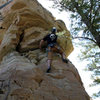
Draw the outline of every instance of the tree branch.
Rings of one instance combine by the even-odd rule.
[[[82,39],[86,39],[90,40],[95,43],[98,43],[96,41],[90,38],[86,37],[72,37],[72,39],[77,39],[81,38]]]

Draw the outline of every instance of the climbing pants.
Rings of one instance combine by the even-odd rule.
[[[47,54],[48,52],[48,59],[51,60],[52,60],[53,56],[53,52],[54,52],[58,53],[62,55],[63,54],[63,50],[57,45],[52,46],[54,47],[48,46]]]

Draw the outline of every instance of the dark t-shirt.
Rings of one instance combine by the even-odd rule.
[[[57,39],[57,35],[55,34],[51,34],[53,33],[46,35],[43,39],[45,42],[46,40],[48,45],[49,44],[56,43]]]

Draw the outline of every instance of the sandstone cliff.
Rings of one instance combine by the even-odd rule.
[[[57,54],[55,54],[53,59],[51,73],[45,73],[47,68],[46,62],[47,60],[47,55],[45,51],[46,50],[40,51],[39,48],[39,43],[42,38],[46,35],[53,26],[57,27],[58,32],[66,31],[65,32],[64,34],[59,36],[60,39],[58,40],[59,44],[63,47],[65,54],[66,52],[66,57],[72,52],[73,48],[72,42],[71,42],[70,38],[70,34],[65,25],[61,20],[55,20],[51,13],[49,12],[38,3],[37,0],[12,0],[8,5],[1,9],[1,12],[4,18],[1,23],[1,27],[3,27],[0,31],[0,100],[90,100],[90,99],[84,88],[81,80],[77,70],[74,66],[70,61],[66,64],[67,63],[62,62],[61,57]],[[1,0],[0,3],[5,4],[6,2],[8,0],[5,0],[5,2],[1,2],[4,0]]]

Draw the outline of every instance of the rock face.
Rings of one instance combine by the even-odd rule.
[[[70,36],[70,35],[65,25],[62,21],[58,20],[54,20],[54,18],[50,12],[49,12],[40,5],[37,1],[38,0],[12,0],[7,7],[5,7],[1,10],[2,16],[3,14],[4,19],[1,26],[5,29],[0,30],[0,41],[2,41],[0,49],[0,56],[1,54],[0,60],[6,54],[8,54],[6,53],[13,50],[11,49],[16,49],[16,48],[20,50],[21,52],[26,51],[30,49],[38,48],[39,42],[51,29],[54,25],[55,27],[56,25],[58,32],[61,31],[65,30],[67,35]],[[70,44],[63,43],[65,44],[62,45],[66,48],[63,50],[69,54],[65,55],[67,56],[71,53],[73,49],[73,44],[72,46],[71,40],[67,40],[70,41]],[[70,46],[70,50],[67,49],[65,49]],[[10,39],[5,39],[8,38]],[[62,41],[63,37],[61,40]],[[5,42],[6,40],[6,44]],[[9,47],[9,51],[8,49]]]
[[[52,68],[51,73],[45,73],[47,68],[46,61],[47,58],[45,52],[40,52],[40,50],[33,50],[35,51],[30,51],[26,53],[22,53],[21,55],[17,52],[12,52],[7,55],[4,57],[0,67],[1,68],[0,73],[0,84],[2,85],[2,89],[4,92],[4,94],[0,94],[0,100],[4,100],[4,98],[9,98],[6,100],[89,100],[89,97],[85,91],[79,75],[76,69],[70,62],[67,64],[63,62],[62,61],[60,57],[56,55],[54,59],[52,64]]]
[[[3,27],[0,31],[0,84],[0,100],[90,100],[90,99],[84,88],[81,80],[77,70],[74,66],[70,61],[67,63],[62,62],[60,55],[56,54],[54,54],[54,56],[52,64],[52,68],[50,73],[46,73],[47,67],[46,60],[47,62],[47,55],[45,51],[46,50],[40,51],[38,47],[40,40],[50,31],[53,26],[57,27],[58,32],[66,31],[63,35],[60,35],[58,41],[64,50],[66,54],[66,57],[72,52],[73,48],[73,46],[70,39],[70,35],[64,23],[60,20],[54,20],[54,18],[50,12],[49,12],[38,3],[37,0],[12,0],[12,2],[2,9],[1,12],[4,17],[4,18],[1,25]]]

